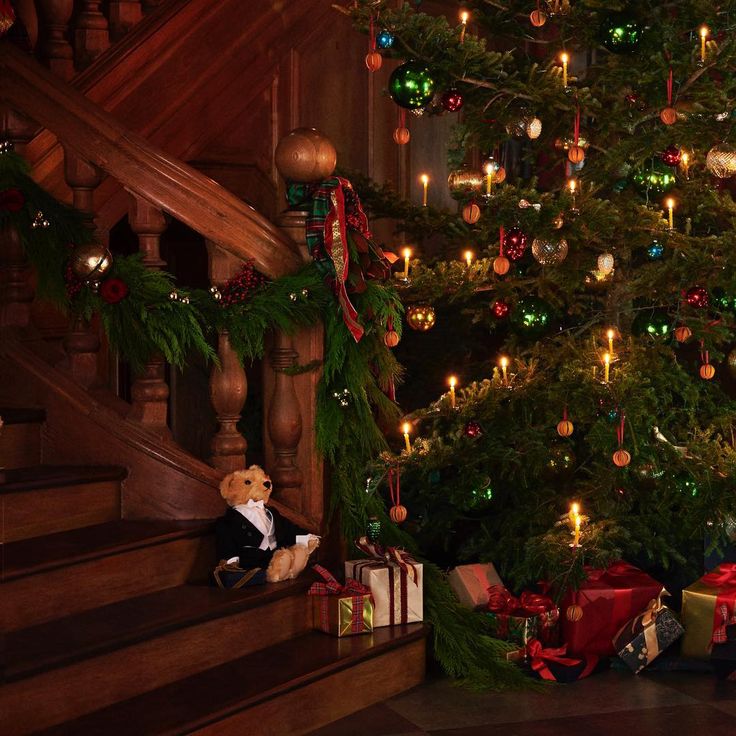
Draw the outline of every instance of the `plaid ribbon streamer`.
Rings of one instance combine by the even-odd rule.
[[[736,624],[736,613],[731,614],[727,605],[722,603],[718,609],[720,614],[722,622],[714,631],[711,643],[713,645],[723,644],[728,641],[727,628],[729,625]]]
[[[323,578],[324,582],[318,581],[312,584],[308,591],[308,595],[324,597],[320,604],[320,628],[324,631],[330,631],[330,623],[328,597],[332,596],[351,597],[351,614],[350,629],[351,633],[361,633],[366,630],[364,618],[364,603],[366,598],[370,596],[370,589],[353,578],[347,578],[345,585],[341,585],[329,571],[321,565],[315,564],[312,568]]]
[[[369,542],[366,536],[362,536],[356,543],[357,548],[367,556],[374,559],[387,563],[394,563],[410,578],[415,585],[418,585],[417,572],[415,565],[415,560],[407,552],[396,547],[388,547],[384,548],[378,544]]]

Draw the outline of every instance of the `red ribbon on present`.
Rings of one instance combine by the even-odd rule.
[[[378,544],[369,542],[366,536],[362,536],[356,543],[357,548],[368,557],[381,561],[382,563],[395,564],[410,578],[415,585],[418,585],[418,574],[415,566],[416,562],[409,553],[396,547],[389,546],[385,548]]]
[[[321,576],[325,582],[318,581],[312,584],[308,591],[308,595],[324,596],[335,595],[352,596],[367,595],[371,593],[369,588],[353,578],[347,578],[344,585],[341,585],[333,575],[325,568],[318,564],[312,566],[313,570]]]
[[[724,587],[736,589],[736,563],[721,563],[717,569],[710,572],[702,577],[702,582],[709,586],[722,588]]]
[[[557,680],[547,665],[550,661],[564,666],[571,667],[579,665],[584,659],[567,657],[567,645],[557,648],[549,648],[545,649],[539,640],[534,639],[529,642],[526,648],[527,655],[530,659],[531,668],[539,674],[541,678],[552,681]],[[586,665],[577,678],[582,679],[590,675],[598,664],[599,658],[595,655],[586,657]]]
[[[532,593],[528,591],[523,592],[520,597],[514,597],[503,585],[493,585],[488,588],[489,600],[487,606],[487,610],[494,613],[520,617],[530,617],[548,612],[555,608],[554,602],[548,596]]]

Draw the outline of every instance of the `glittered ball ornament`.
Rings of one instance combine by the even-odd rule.
[[[453,171],[448,175],[448,186],[452,195],[461,196],[471,194],[480,190],[484,183],[484,177],[481,171],[468,167],[464,167]]]
[[[382,67],[383,58],[378,51],[372,51],[365,55],[365,64],[369,71],[374,72],[378,71]]]
[[[646,252],[647,258],[651,261],[655,261],[659,260],[663,257],[664,253],[664,246],[659,242],[655,240],[647,247]]]
[[[612,253],[604,253],[599,255],[597,261],[597,267],[599,272],[605,276],[609,275],[614,271],[615,265],[615,259]]]
[[[730,178],[736,174],[736,148],[726,143],[722,143],[712,147],[706,157],[706,166],[710,173],[716,177],[722,179]]]
[[[527,245],[527,237],[519,227],[512,227],[504,234],[503,245],[504,255],[510,260],[515,262],[524,257]]]
[[[456,112],[460,110],[465,102],[462,94],[459,90],[452,88],[443,93],[440,100],[442,107],[449,112]]]
[[[682,151],[674,144],[667,147],[660,155],[662,162],[666,165],[673,168],[679,166],[682,159]]]
[[[336,149],[329,139],[317,130],[313,128],[299,128],[292,131],[281,139],[276,147],[275,156],[276,166],[283,177],[294,182],[307,183],[321,181],[331,176],[334,171],[337,160]]]
[[[637,18],[628,12],[611,12],[602,14],[598,31],[599,42],[609,51],[618,54],[631,53],[637,49],[642,39],[643,29]]]
[[[409,61],[394,69],[389,80],[389,93],[392,99],[396,104],[405,109],[416,109],[421,108],[431,102],[435,88],[435,81],[428,67],[423,62]]]
[[[528,138],[532,140],[536,140],[541,135],[543,127],[542,121],[538,117],[534,116],[527,119],[526,124],[526,133]]]
[[[676,185],[676,175],[670,168],[658,160],[654,160],[633,172],[631,179],[633,186],[640,195],[651,198],[662,195],[670,191]]]
[[[472,439],[476,439],[483,435],[483,430],[480,424],[475,420],[469,420],[465,425],[463,431],[463,435],[468,438]]]
[[[469,224],[473,224],[477,223],[480,218],[481,214],[480,208],[477,204],[473,203],[469,203],[464,206],[462,213],[462,216],[464,221]]]
[[[388,29],[383,29],[376,34],[375,40],[377,48],[383,50],[390,49],[394,44],[395,39],[392,33]]]
[[[378,517],[370,517],[370,518],[366,526],[366,536],[370,542],[376,543],[380,540],[382,529],[382,523]]]
[[[73,273],[77,278],[94,287],[106,276],[112,267],[113,257],[109,250],[102,245],[95,243],[75,246],[70,261],[70,265]]]
[[[556,240],[549,240],[537,238],[533,241],[531,250],[533,257],[543,266],[552,266],[561,264],[568,255],[568,242],[564,239]]]
[[[495,320],[502,320],[508,317],[510,313],[511,309],[509,303],[502,299],[497,299],[491,306],[491,313]]]
[[[431,330],[434,326],[436,321],[436,316],[434,308],[430,305],[426,304],[413,305],[407,309],[406,316],[407,323],[411,329],[424,332]]]
[[[709,307],[710,303],[710,298],[708,290],[704,287],[697,284],[686,291],[685,298],[688,304],[688,305],[696,309],[703,309]]]
[[[531,338],[535,338],[541,336],[546,330],[551,320],[551,310],[548,304],[544,300],[530,296],[520,299],[514,307],[511,316],[511,324],[519,334]]]

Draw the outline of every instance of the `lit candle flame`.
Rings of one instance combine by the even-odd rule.
[[[568,68],[569,56],[565,51],[559,56],[563,66],[563,86],[566,87],[568,86]]]
[[[406,422],[402,426],[402,430],[405,442],[405,447],[407,452],[411,452],[410,433],[411,427],[410,423]]]
[[[672,230],[674,229],[674,224],[673,215],[675,204],[675,200],[669,197],[666,202],[666,206],[668,210],[669,229]]]
[[[574,179],[570,179],[568,182],[568,187],[571,193],[574,195],[576,191],[577,185],[577,181]]]
[[[505,356],[500,357],[500,364],[502,372],[503,380],[504,385],[507,385],[508,381],[507,369],[509,364],[509,359]]]
[[[607,333],[606,333],[608,340],[609,349],[609,353],[613,354],[613,340],[615,336],[615,331],[612,329],[608,329]]]
[[[474,255],[472,250],[467,250],[464,254],[464,258],[468,267],[470,267],[472,263]]]
[[[404,248],[402,253],[404,260],[404,271],[403,275],[404,279],[408,279],[409,273],[409,267],[410,259],[412,255],[412,250],[409,248]]]
[[[428,199],[428,191],[429,177],[427,174],[423,174],[420,176],[420,180],[423,186],[423,206],[427,207]]]
[[[457,384],[457,379],[454,375],[449,377],[450,393],[451,405],[453,409],[456,407],[456,399],[455,388]]]
[[[700,52],[701,62],[704,63],[706,59],[706,40],[709,34],[709,29],[705,25],[700,28],[700,35],[701,39]]]
[[[463,44],[464,42],[468,19],[469,19],[469,14],[467,11],[463,11],[460,13],[461,25],[462,23],[460,38],[460,44]]]

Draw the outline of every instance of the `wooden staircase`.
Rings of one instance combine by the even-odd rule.
[[[119,466],[43,466],[44,411],[38,409],[0,408],[5,423],[0,444],[5,469],[0,472],[0,501],[4,515],[0,596],[0,627],[3,637],[0,695],[0,735],[9,736],[28,734],[209,734],[302,734],[421,682],[424,674],[425,630],[422,624],[380,628],[373,635],[338,639],[311,630],[311,606],[306,594],[312,575],[306,574],[296,581],[229,592],[207,585],[215,557],[212,521],[122,520],[120,512],[127,470]]]

